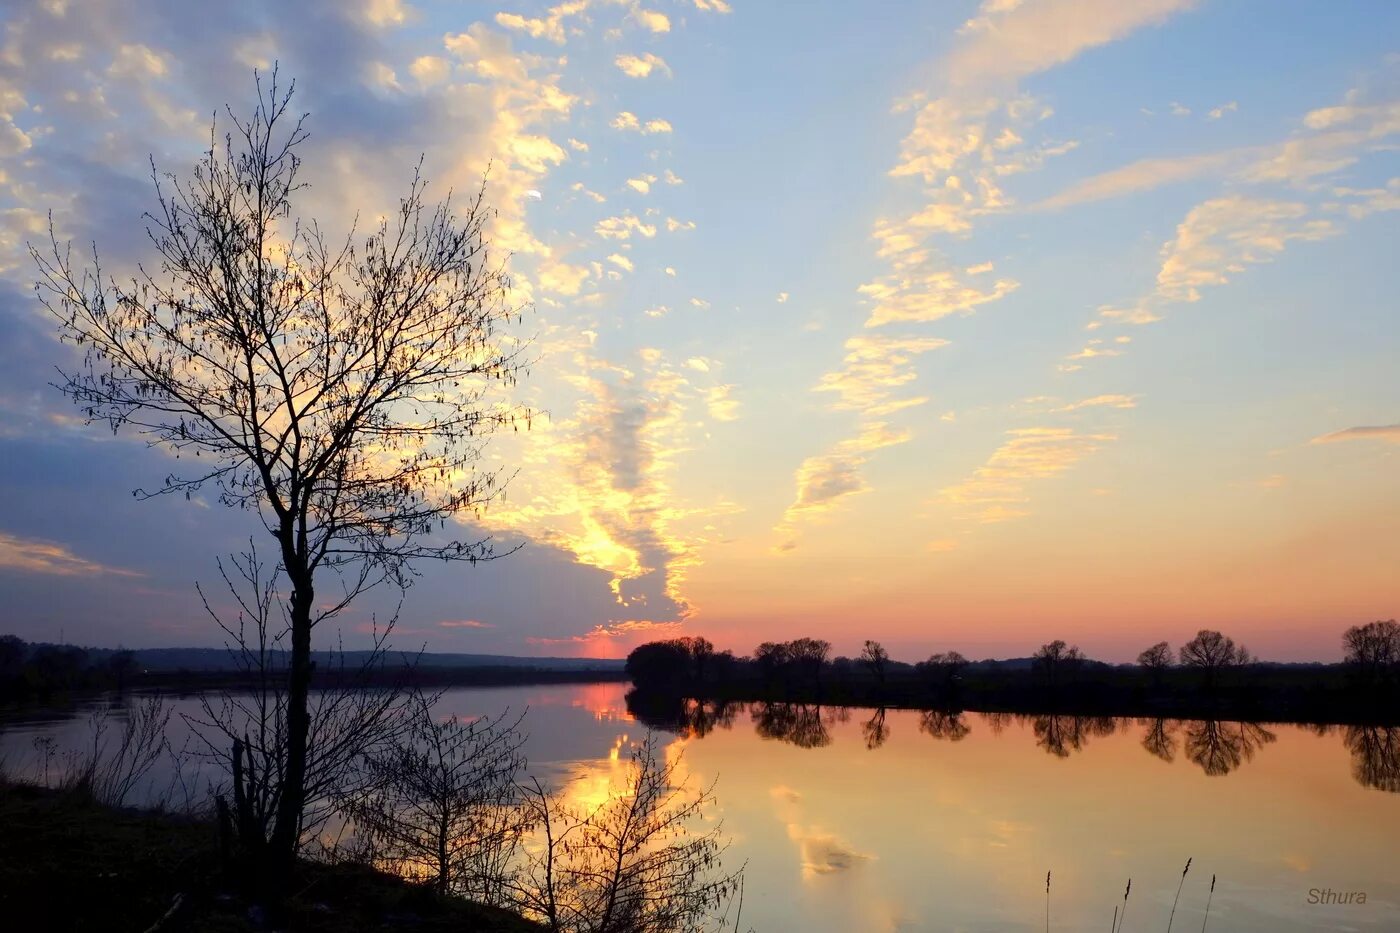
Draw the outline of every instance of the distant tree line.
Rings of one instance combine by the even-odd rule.
[[[125,690],[138,672],[139,666],[132,652],[124,649],[108,650],[44,643],[29,643],[13,635],[0,636],[0,698],[15,699],[46,696],[76,690]]]
[[[1342,636],[1345,659],[1341,664],[1280,664],[1261,662],[1243,645],[1219,631],[1204,629],[1177,648],[1161,641],[1141,651],[1135,664],[1110,664],[1088,658],[1078,647],[1059,639],[1045,643],[1027,659],[971,661],[956,651],[938,652],[915,664],[894,660],[880,642],[867,639],[857,657],[833,656],[830,642],[809,637],[759,644],[747,658],[717,649],[709,640],[695,636],[641,644],[628,657],[625,670],[642,693],[709,698],[860,705],[998,709],[1058,709],[1145,715],[1159,712],[1183,715],[1221,713],[1308,719],[1339,718],[1349,720],[1400,718],[1400,625],[1391,620],[1350,627]]]

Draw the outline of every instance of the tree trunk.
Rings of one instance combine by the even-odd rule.
[[[269,869],[285,881],[293,870],[298,847],[304,805],[310,722],[308,702],[312,670],[311,651],[311,616],[314,592],[308,575],[289,573],[294,587],[290,602],[291,639],[292,647],[288,675],[287,706],[287,759],[270,847]]]

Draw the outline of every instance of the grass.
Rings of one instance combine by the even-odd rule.
[[[0,784],[0,917],[8,930],[145,932],[179,904],[160,930],[198,930],[204,933],[250,933],[261,928],[257,910],[239,898],[220,872],[212,823],[164,813],[104,807],[84,795],[19,784]],[[364,866],[303,862],[279,930],[339,933],[399,929],[438,933],[473,930],[482,933],[538,933],[542,928],[509,912],[446,896]]]

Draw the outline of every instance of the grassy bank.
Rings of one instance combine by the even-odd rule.
[[[171,814],[103,807],[82,794],[10,783],[0,784],[0,928],[18,931],[201,931],[229,933],[270,929],[264,911],[239,897],[236,888],[221,872],[213,823]],[[534,933],[542,928],[508,912],[456,898],[444,897],[394,876],[360,865],[333,865],[302,861],[291,897],[275,929],[343,933],[390,930]]]

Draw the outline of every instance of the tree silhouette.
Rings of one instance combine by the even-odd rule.
[[[1345,660],[1358,684],[1367,688],[1380,688],[1400,680],[1400,624],[1393,620],[1373,622],[1348,628],[1343,636]]]
[[[887,665],[889,660],[889,655],[887,651],[878,641],[866,640],[860,655],[860,660],[872,674],[880,686],[884,686]]]
[[[525,762],[520,750],[525,738],[518,730],[520,717],[509,719],[506,715],[463,722],[454,716],[440,722],[435,716],[430,698],[414,696],[411,713],[393,742],[367,759],[371,790],[347,800],[347,811],[377,859],[389,859],[403,873],[424,877],[441,893],[453,892],[492,904],[502,904],[510,864],[525,827],[518,810],[521,802],[517,780]]]
[[[1200,630],[1194,638],[1180,648],[1180,662],[1183,666],[1199,669],[1203,673],[1205,685],[1209,688],[1214,686],[1221,671],[1251,663],[1252,658],[1243,646],[1237,646],[1232,639],[1215,630]]]
[[[1138,654],[1137,663],[1150,674],[1154,686],[1160,686],[1163,674],[1173,664],[1173,653],[1168,643],[1164,641],[1155,644]]]
[[[268,841],[268,858],[285,873],[299,845],[307,775],[313,630],[342,612],[358,595],[380,584],[408,585],[414,561],[424,558],[473,562],[494,556],[489,541],[435,537],[457,513],[478,513],[501,488],[500,474],[481,465],[484,436],[529,416],[496,400],[524,368],[520,348],[504,344],[500,328],[518,314],[509,301],[509,280],[487,250],[485,226],[489,213],[479,192],[458,215],[448,199],[431,206],[416,172],[398,209],[363,237],[353,232],[334,242],[293,214],[307,129],[289,110],[294,86],[280,86],[275,69],[269,82],[258,81],[256,108],[220,139],[211,131],[211,145],[189,177],[154,176],[158,208],[147,216],[149,237],[161,262],[124,283],[105,276],[95,250],[91,268],[79,269],[51,232],[49,254],[30,248],[40,273],[37,293],[59,322],[62,339],[85,349],[83,368],[62,374],[59,385],[91,421],[133,431],[191,468],[136,496],[186,495],[212,487],[223,505],[255,512],[277,545],[280,578],[289,588],[290,658],[285,670],[288,726],[278,808]],[[328,574],[339,585],[328,598],[316,589]]]
[[[1055,640],[1040,647],[1033,656],[1033,666],[1045,679],[1049,687],[1053,689],[1059,685],[1082,664],[1084,657],[1078,646],[1070,647],[1062,640]]]

